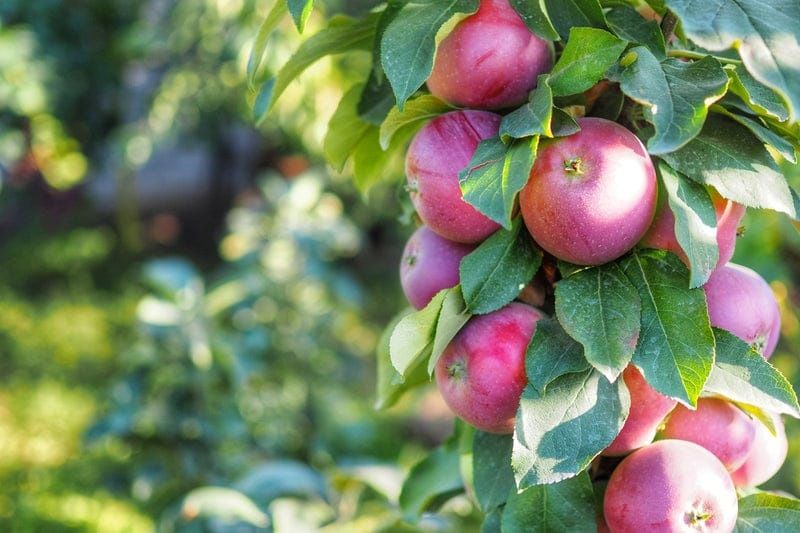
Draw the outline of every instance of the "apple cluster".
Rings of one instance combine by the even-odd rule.
[[[407,188],[422,225],[409,238],[402,257],[400,276],[403,291],[414,308],[422,309],[438,291],[458,285],[460,261],[500,227],[462,199],[458,175],[467,166],[480,141],[497,135],[503,110],[524,102],[540,76],[553,66],[551,45],[532,34],[506,0],[482,0],[478,11],[460,22],[440,44],[427,86],[433,95],[462,109],[433,118],[413,139],[406,157]],[[611,475],[604,500],[605,522],[600,526],[613,532],[664,530],[732,531],[737,507],[735,487],[753,487],[775,475],[787,454],[787,439],[779,416],[771,414],[774,433],[727,400],[711,397],[701,399],[693,410],[655,391],[632,364],[622,374],[631,398],[631,410],[621,432],[602,455],[624,458]],[[519,211],[533,240],[552,258],[578,265],[599,265],[617,259],[636,246],[669,250],[688,262],[675,234],[675,219],[666,201],[660,200],[654,164],[640,140],[624,126],[602,118],[578,117],[579,133],[542,141],[528,182],[519,195]],[[435,378],[443,399],[457,416],[482,431],[511,434],[522,391],[526,385],[525,354],[539,320],[547,316],[543,311],[518,300],[494,312],[472,317],[445,349],[435,368]],[[775,349],[780,329],[780,311],[768,284],[753,270],[730,263],[745,208],[711,191],[716,214],[719,264],[704,287],[712,326],[734,333],[769,359]]]

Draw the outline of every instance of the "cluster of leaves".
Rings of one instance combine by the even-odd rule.
[[[781,160],[794,162],[800,137],[796,119],[800,106],[800,73],[796,61],[800,7],[794,3],[718,0],[702,3],[675,0],[648,2],[663,23],[642,18],[640,2],[584,0],[570,2],[510,2],[534,34],[554,42],[558,58],[550,74],[541,76],[527,103],[505,114],[497,137],[483,141],[459,177],[464,199],[503,227],[462,261],[459,286],[440,292],[423,311],[402,313],[387,330],[379,351],[378,407],[391,406],[405,390],[427,382],[441,352],[472,315],[494,311],[515,299],[540,268],[544,257],[514,215],[517,195],[528,179],[540,142],[579,131],[574,115],[589,114],[624,123],[644,141],[657,166],[661,187],[676,218],[675,233],[687,256],[690,268],[668,252],[638,249],[611,263],[591,268],[559,263],[552,318],[540,322],[525,357],[529,383],[523,394],[513,437],[476,433],[472,441],[461,432],[412,471],[405,490],[427,492],[425,511],[454,489],[433,483],[466,454],[472,454],[471,473],[461,474],[485,512],[488,531],[500,523],[509,528],[593,529],[594,499],[587,467],[621,430],[631,404],[621,373],[629,363],[637,366],[654,389],[692,408],[703,395],[723,396],[769,425],[765,410],[800,417],[796,395],[784,377],[749,346],[726,331],[712,329],[702,288],[717,264],[716,217],[708,187],[746,207],[779,211],[798,221],[800,200],[779,169]],[[361,82],[345,94],[330,124],[325,154],[339,170],[352,158],[356,185],[365,190],[376,183],[386,162],[403,151],[410,137],[426,120],[453,109],[421,89],[431,71],[438,42],[460,18],[476,11],[478,0],[454,0],[450,2],[392,2],[361,19],[332,18],[327,28],[308,38],[280,72],[260,86],[255,113],[262,117],[301,70],[324,55],[356,51],[372,53],[372,66]],[[764,493],[743,498],[739,520],[745,531],[755,523],[775,528],[800,524],[800,502]],[[262,29],[251,62],[256,68],[270,30],[286,7],[280,0]],[[300,30],[311,2],[286,3]],[[594,102],[585,93],[592,88],[601,94]],[[780,514],[766,511],[776,506],[788,509]]]

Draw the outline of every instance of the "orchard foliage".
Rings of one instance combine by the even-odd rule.
[[[412,469],[399,501],[411,519],[437,507],[453,493],[465,490],[486,514],[485,531],[594,531],[596,492],[608,478],[616,492],[605,499],[608,513],[629,488],[614,475],[615,462],[601,456],[626,425],[639,398],[621,373],[634,367],[662,402],[679,404],[672,433],[682,440],[721,420],[697,407],[722,401],[721,409],[751,431],[730,472],[743,465],[762,423],[771,436],[783,429],[777,414],[800,417],[800,407],[790,384],[768,361],[780,325],[773,320],[763,328],[736,323],[745,314],[773,313],[773,299],[765,282],[743,288],[733,282],[717,295],[715,275],[732,252],[732,232],[715,207],[724,205],[773,210],[800,219],[800,198],[779,169],[782,161],[794,162],[800,138],[797,121],[800,110],[800,4],[791,0],[629,1],[574,0],[570,2],[505,0],[388,1],[361,18],[332,17],[325,28],[307,38],[273,77],[258,70],[271,31],[287,10],[301,32],[314,3],[278,0],[261,28],[250,61],[255,113],[262,120],[293,79],[322,56],[356,52],[369,57],[358,83],[345,93],[330,122],[324,150],[332,165],[341,170],[350,160],[356,186],[364,192],[395,174],[388,170],[420,130],[407,163],[408,191],[423,223],[444,237],[474,244],[477,239],[444,232],[425,212],[451,200],[457,226],[464,209],[499,228],[462,259],[456,277],[453,260],[435,295],[431,278],[424,279],[427,305],[414,312],[404,311],[386,333],[379,354],[378,407],[390,407],[406,390],[428,383],[434,371],[445,399],[449,401],[442,375],[458,378],[462,368],[436,366],[459,347],[479,315],[495,314],[518,299],[551,315],[539,320],[524,353],[525,378],[512,434],[503,434],[494,421],[474,429],[459,422],[457,436]],[[444,130],[443,122],[469,124],[466,113],[430,93],[448,98],[436,55],[470,18],[492,16],[523,21],[532,42],[546,41],[552,67],[529,80],[527,101],[509,106],[487,97],[469,104],[501,115],[495,134],[465,126],[471,156],[462,162],[465,143],[456,129]],[[583,134],[584,117],[595,117],[621,125],[642,180],[657,180],[659,213],[669,210],[673,222],[663,237],[673,244],[637,244],[655,215],[655,182],[636,199],[583,195],[575,204],[556,187],[536,195],[537,204],[529,208],[528,189],[545,178],[538,168]],[[665,474],[675,479],[692,477],[691,461],[720,475],[717,499],[690,516],[720,531],[800,530],[800,500],[751,489],[739,493],[737,517],[733,485],[722,463],[701,464],[709,454],[692,444],[686,464]],[[627,219],[641,225],[615,254],[582,256],[582,266],[564,261],[571,255],[545,243],[539,227],[578,209],[572,235],[557,234],[559,246],[601,243]],[[565,158],[557,173],[580,179],[636,167],[613,158],[593,171],[590,163],[607,142],[599,134],[577,159]],[[435,135],[426,156],[439,186],[451,176],[458,195],[426,205],[416,142]],[[624,471],[637,473],[637,464],[675,456],[686,446],[651,445],[623,460]],[[593,235],[580,226],[599,210],[610,218],[609,228]],[[647,446],[663,422],[663,414],[641,427]],[[459,484],[442,483],[441,472],[460,467]],[[521,54],[497,71],[529,68]],[[532,225],[530,215],[543,213],[548,201],[552,212],[544,222]],[[612,531],[636,525],[607,516]],[[485,342],[504,344],[498,332]],[[494,26],[485,38],[497,39]],[[551,63],[538,57],[537,68]]]

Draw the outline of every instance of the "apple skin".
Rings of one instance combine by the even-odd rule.
[[[737,494],[727,471],[715,456],[703,448],[691,442],[675,440],[663,440],[649,445],[636,451],[622,461],[612,474],[605,493],[604,506],[605,520],[611,533],[671,532],[683,532],[728,533],[734,530],[738,512]]]
[[[581,131],[570,136],[542,142],[528,182],[520,194],[520,206],[527,228],[536,242],[549,253],[562,260],[581,265],[593,265],[605,263],[620,257],[640,241],[652,222],[657,202],[657,181],[652,162],[643,145],[636,136],[619,124],[600,118],[578,118]]]
[[[473,243],[481,241],[501,227],[479,212],[462,198],[458,177],[459,172],[468,165],[475,150],[481,141],[497,134],[501,117],[490,112],[465,110],[447,113],[432,120],[419,131],[411,143],[406,158],[407,187],[416,210],[423,222],[439,235],[456,242]]]
[[[629,365],[623,372],[622,377],[630,393],[631,403],[630,413],[620,433],[602,453],[607,456],[620,456],[625,455],[652,442],[662,421],[675,407],[678,402],[659,393],[650,386],[638,370],[633,365]]]
[[[537,77],[550,70],[553,64],[552,52],[549,43],[533,34],[506,0],[481,0],[478,11],[460,22],[440,44],[437,51],[432,72],[427,82],[430,92],[442,100],[456,106],[483,109],[498,109],[512,107],[523,103],[527,100],[528,94],[537,84]]]
[[[682,405],[675,408],[666,423],[662,436],[668,439],[677,439],[693,442],[705,448],[715,455],[729,471],[734,471],[742,465],[753,448],[756,434],[755,427],[748,415],[727,401],[715,398],[703,398],[697,401],[697,409],[693,411]]]
[[[435,294],[444,289],[452,287],[459,283],[459,268],[461,259],[474,250],[474,246],[450,241],[442,237],[423,225],[414,232],[406,243],[403,253],[400,266],[400,280],[405,296],[415,309],[422,309],[428,304]]]
[[[515,302],[491,313],[473,317],[448,345],[444,351],[435,368],[435,376],[439,391],[451,410],[459,417],[476,428],[491,433],[504,434],[513,432],[515,416],[523,390],[527,383],[525,368],[525,352],[536,328],[536,322],[546,316],[537,309],[527,305]]]
[[[772,435],[765,425],[758,420],[751,421],[755,427],[755,437],[751,452],[743,464],[731,474],[734,484],[739,487],[753,487],[763,484],[771,478],[779,471],[787,456],[788,450],[788,443],[784,425],[779,415],[770,414],[776,429],[776,435]]]
[[[770,287],[762,277],[751,269],[733,263],[729,263],[715,270],[704,287],[706,294],[711,325],[729,331],[752,346],[768,360],[773,353],[780,335],[781,323],[780,310]]]
[[[745,206],[723,198],[713,191],[711,195],[716,214],[717,222],[717,234],[716,239],[719,249],[719,256],[716,269],[728,263],[733,256],[735,249],[738,227],[746,211]],[[685,264],[689,264],[688,258],[678,242],[674,231],[675,221],[674,214],[665,200],[659,207],[652,225],[640,243],[642,247],[667,250],[679,256]]]

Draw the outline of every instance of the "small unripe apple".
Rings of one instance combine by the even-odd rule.
[[[704,287],[708,304],[708,309],[711,325],[728,331],[739,337],[768,359],[773,354],[780,335],[781,321],[780,311],[772,290],[764,279],[751,269],[733,263],[729,263],[715,270]]]
[[[755,427],[755,437],[752,449],[744,463],[730,475],[737,487],[753,487],[763,484],[771,478],[779,471],[787,456],[788,450],[788,443],[784,425],[779,415],[770,414],[776,430],[775,436],[768,430],[764,424],[757,420],[752,421]]]
[[[601,454],[608,456],[618,456],[625,455],[652,442],[661,423],[667,415],[676,405],[676,401],[660,394],[650,386],[638,370],[633,365],[629,365],[623,372],[623,378],[630,394],[630,412],[620,433]]]
[[[440,392],[451,410],[460,418],[477,428],[487,432],[503,434],[513,432],[516,413],[523,390],[527,383],[525,368],[525,353],[538,321],[545,316],[538,310],[522,303],[512,303],[490,314],[474,316],[447,346],[435,367],[435,377]]]
[[[691,441],[710,451],[722,462],[729,471],[734,471],[742,465],[752,449],[756,435],[755,428],[749,416],[732,404],[724,400],[715,398],[698,399],[696,410],[690,410],[682,405],[676,407],[667,421],[662,434],[665,438]]]
[[[480,141],[496,135],[499,129],[500,117],[494,113],[467,110],[450,112],[433,119],[420,130],[412,141],[406,156],[407,185],[411,199],[421,220],[435,232],[449,240],[465,243],[474,243],[482,240],[501,227],[463,200],[458,179],[459,172],[468,165]]]
[[[423,225],[414,232],[407,242],[403,252],[400,267],[400,275],[401,285],[408,300],[416,309],[421,309],[427,305],[436,293],[443,289],[453,287],[459,283],[459,268],[461,259],[473,250],[474,246],[450,241],[442,237]]]
[[[560,259],[580,265],[602,264],[618,258],[640,241],[652,222],[657,202],[657,183],[653,164],[645,148],[635,135],[620,125],[602,118],[582,118],[577,120],[582,130],[570,136],[542,142],[528,182],[520,194],[520,207],[527,227],[536,242],[546,251]]]
[[[717,230],[716,239],[719,250],[719,256],[716,267],[717,268],[728,263],[734,254],[738,229],[740,222],[746,211],[745,206],[723,198],[713,191],[711,195],[716,214],[717,222]],[[654,222],[639,244],[644,247],[667,250],[679,256],[688,265],[688,258],[678,242],[675,233],[675,221],[674,214],[665,200],[658,209]]]
[[[605,519],[611,533],[678,532],[730,533],[734,529],[738,512],[737,495],[729,474],[716,457],[705,449],[691,442],[675,440],[665,440],[656,442],[638,450],[623,460],[612,474],[605,493],[604,504]]]
[[[549,44],[532,33],[507,0],[481,0],[478,11],[457,24],[453,31],[439,44],[432,72],[427,82],[428,87],[432,94],[447,102],[457,106],[484,109],[497,109],[515,106],[525,102],[529,93],[537,84],[537,77],[552,68],[552,52]]]

